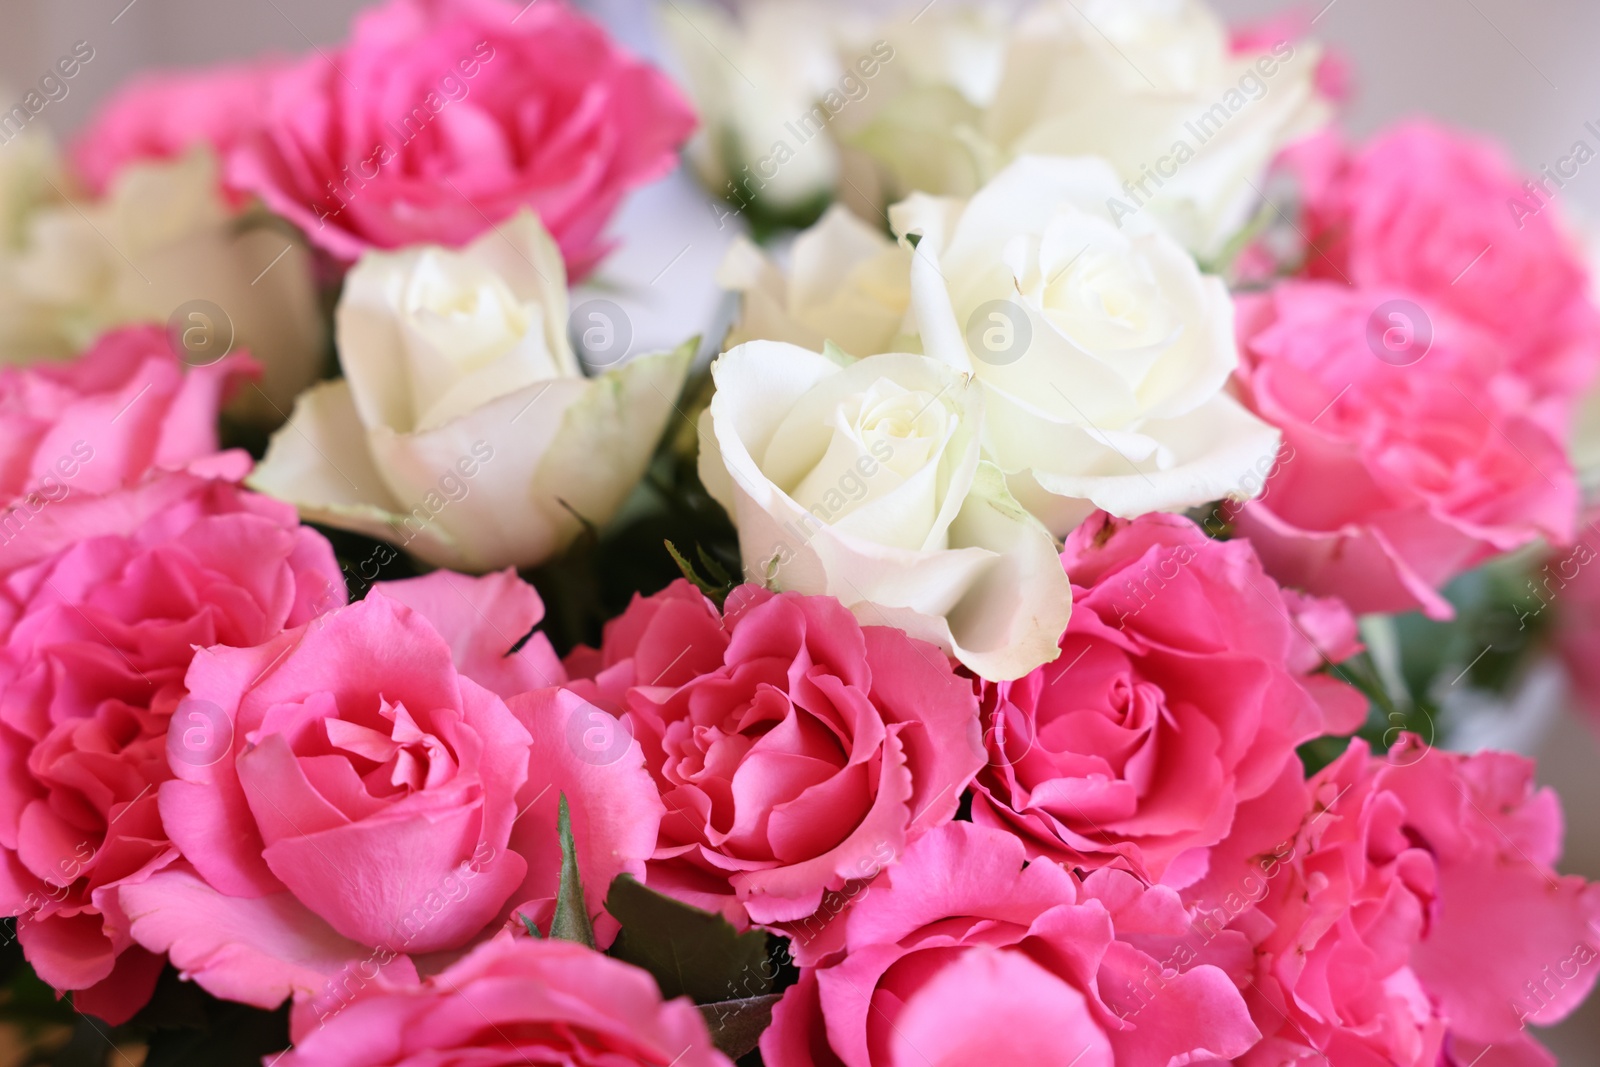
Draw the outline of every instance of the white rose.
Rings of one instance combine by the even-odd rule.
[[[738,237],[730,248],[716,279],[725,288],[742,294],[739,318],[727,341],[728,348],[752,339],[786,341],[819,352],[829,340],[854,356],[892,350],[909,304],[909,251],[838,204],[833,205],[816,225],[799,234],[791,245],[787,272],[750,240]]]
[[[1191,256],[1149,219],[1110,221],[1103,205],[1116,177],[1102,160],[1023,157],[968,201],[916,196],[890,209],[896,232],[921,235],[912,262],[912,311],[924,353],[981,381],[987,394],[986,450],[1008,477],[1014,495],[1060,536],[1097,507],[1122,517],[1189,507],[1235,493],[1260,459],[1276,454],[1279,435],[1223,391],[1237,360],[1230,296],[1220,279],[1200,273]]]
[[[806,0],[759,0],[744,7],[737,21],[720,7],[698,0],[678,0],[661,12],[667,41],[677,61],[675,66],[700,118],[700,127],[685,149],[687,157],[711,193],[741,204],[753,204],[774,217],[804,212],[833,195],[839,172],[838,152],[827,130],[800,129],[818,100],[837,86],[842,74],[826,10]]]
[[[789,344],[756,341],[731,349],[712,366],[716,391],[701,423],[700,475],[708,490],[735,519],[746,576],[777,588],[836,597],[865,624],[894,626],[944,649],[986,679],[1014,679],[1055,658],[1070,611],[1071,590],[1049,533],[1010,497],[999,470],[979,459],[984,397],[974,380],[924,356],[905,354],[874,355],[842,364]]]
[[[319,376],[326,354],[326,332],[312,275],[311,255],[298,233],[238,218],[218,193],[216,162],[201,148],[177,161],[136,164],[122,172],[105,199],[82,204],[46,203],[26,217],[22,245],[0,261],[0,274],[10,277],[7,300],[15,309],[0,340],[5,362],[77,354],[106,329],[138,322],[165,323],[183,307],[183,327],[192,338],[215,337],[215,345],[248,351],[264,368],[261,386],[244,390],[230,411],[252,422],[277,425],[296,394]],[[186,358],[220,359],[221,347],[187,354]]]
[[[1149,208],[1192,251],[1207,261],[1216,257],[1247,222],[1259,198],[1256,190],[1273,156],[1286,142],[1326,121],[1328,110],[1314,89],[1318,50],[1309,43],[1280,42],[1270,53],[1232,55],[1225,26],[1200,0],[1046,0],[1025,14],[1014,31],[1003,78],[986,120],[986,134],[1007,154],[1097,155],[1108,159],[1126,184],[1112,194],[1129,214]]]
[[[641,358],[591,379],[584,376],[567,338],[567,291],[561,255],[535,216],[526,211],[458,252],[431,245],[364,255],[349,274],[336,314],[336,341],[345,379],[320,384],[300,396],[288,425],[278,431],[250,481],[253,487],[295,504],[307,519],[393,541],[428,563],[473,572],[537,565],[565,548],[587,522],[607,523],[642,476],[670,415],[692,356],[691,348]]]

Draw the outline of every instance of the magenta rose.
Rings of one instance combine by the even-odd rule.
[[[140,325],[105,333],[83,355],[69,361],[0,368],[0,507],[11,505],[10,512],[0,516],[0,539],[11,536],[43,507],[74,493],[100,493],[135,484],[152,470],[189,468],[237,480],[249,471],[249,458],[242,452],[218,454],[217,415],[232,388],[256,371],[249,359],[235,355],[205,366],[186,367],[173,353],[161,328]]]
[[[975,785],[972,819],[1017,833],[1029,854],[1088,869],[1114,865],[1150,881],[1183,886],[1206,872],[1209,848],[1226,836],[1239,804],[1263,793],[1296,758],[1294,747],[1317,736],[1353,731],[1365,715],[1365,699],[1343,682],[1312,672],[1355,651],[1354,621],[1338,603],[1307,600],[1280,588],[1265,575],[1248,541],[1215,542],[1183,516],[1151,515],[1129,522],[1098,512],[1070,535],[1061,559],[1073,582],[1074,612],[1055,661],[1016,681],[985,685],[981,716],[990,756]]]
[[[364,982],[345,1009],[323,1026],[299,1012],[292,1023],[293,1049],[267,1061],[281,1067],[436,1067],[445,1063],[486,1067],[568,1064],[578,1067],[730,1067],[730,1061],[713,1047],[700,1012],[685,997],[665,1002],[649,973],[572,943],[503,936],[490,940],[428,982]]]
[[[1310,243],[1303,268],[1306,275],[1357,287],[1405,290],[1486,330],[1509,353],[1511,366],[1528,381],[1535,396],[1551,403],[1551,427],[1560,428],[1573,403],[1600,366],[1600,317],[1589,294],[1588,272],[1575,241],[1562,228],[1555,184],[1545,177],[1531,182],[1516,171],[1497,145],[1427,122],[1403,123],[1352,151],[1330,132],[1286,151],[1281,166],[1300,178],[1304,197],[1300,227]]]
[[[799,983],[786,991],[759,1046],[768,1067],[917,1067],[990,1063],[1030,1067],[1156,1067],[1223,1060],[1243,1052],[1260,1037],[1241,996],[1223,970],[1181,950],[1191,923],[1175,891],[1141,884],[1126,872],[1105,869],[1082,880],[1048,858],[1026,863],[1022,844],[1011,834],[966,823],[951,823],[927,834],[863,893],[845,920],[846,954],[828,966],[803,970]],[[1152,979],[1160,988],[1148,1002],[1138,1000],[1136,982],[1148,989]]]
[[[1245,404],[1284,433],[1284,450],[1263,494],[1236,515],[1237,528],[1252,541],[1270,573],[1282,583],[1344,599],[1356,613],[1419,610],[1447,619],[1452,609],[1437,591],[1458,573],[1542,537],[1564,543],[1573,537],[1579,497],[1570,461],[1561,441],[1524,401],[1520,378],[1507,369],[1505,349],[1487,334],[1436,305],[1426,305],[1431,338],[1416,334],[1392,350],[1373,318],[1402,300],[1421,312],[1417,299],[1386,289],[1356,289],[1325,282],[1290,281],[1237,301],[1241,362],[1236,376]]]
[[[95,195],[104,195],[124,168],[135,163],[174,159],[198,143],[208,145],[222,158],[250,135],[264,106],[270,78],[286,64],[278,58],[242,64],[223,64],[201,69],[143,74],[117,90],[74,141],[72,156],[76,171]]]
[[[169,473],[105,496],[73,496],[45,507],[0,550],[0,791],[0,894],[34,970],[58,990],[73,990],[77,1008],[119,1023],[148,999],[162,961],[134,945],[117,893],[175,860],[157,809],[157,787],[170,777],[167,739],[194,728],[183,713],[183,680],[199,647],[256,644],[311,619],[321,607],[343,603],[343,587],[332,551],[321,535],[298,525],[293,508],[218,481]]]
[[[559,0],[524,6],[499,0],[390,0],[358,17],[350,42],[329,56],[312,55],[276,76],[256,136],[234,153],[227,174],[232,185],[260,195],[272,209],[300,225],[312,241],[343,261],[354,261],[364,250],[427,243],[460,246],[527,206],[534,209],[563,252],[571,275],[583,275],[605,251],[600,232],[628,190],[667,174],[695,122],[691,110],[665,76],[620,49],[602,29]]]
[[[1264,1042],[1238,1063],[1258,1067],[1326,1057],[1331,1063],[1382,1063],[1418,1067],[1478,1062],[1493,1067],[1553,1064],[1525,1027],[1556,1023],[1583,1001],[1600,971],[1600,888],[1553,871],[1560,851],[1561,817],[1554,793],[1534,788],[1531,762],[1495,751],[1469,756],[1439,752],[1408,735],[1385,757],[1373,757],[1361,741],[1309,782],[1285,780],[1274,793],[1244,807],[1225,849],[1263,864],[1250,878],[1211,877],[1186,894],[1197,908],[1197,930],[1247,933],[1254,949],[1234,978],[1246,990]]]
[[[378,972],[402,979],[439,968],[520,916],[549,926],[562,859],[555,818],[563,795],[570,806],[588,911],[597,916],[612,878],[624,871],[643,878],[663,809],[635,745],[607,762],[586,759],[570,728],[599,713],[568,691],[541,687],[561,680],[553,656],[540,640],[519,645],[543,610],[533,589],[507,571],[476,579],[441,571],[422,579],[374,587],[365,599],[256,647],[211,648],[190,669],[186,705],[212,718],[221,741],[207,760],[186,758],[174,734],[167,747],[176,777],[160,788],[161,818],[184,860],[122,896],[136,938],[217,995],[269,1008],[290,996],[321,1017],[340,1011],[354,987]]]
[[[962,793],[983,760],[973,690],[937,649],[889,627],[863,627],[833,598],[772,593],[748,584],[732,592],[720,619],[713,605],[680,581],[654,597],[639,598],[607,630],[603,650],[570,657],[569,669],[599,665],[598,681],[580,680],[573,686],[585,694],[628,686],[620,699],[668,810],[650,872],[651,886],[744,923],[808,925],[795,935],[799,954],[812,939],[826,895],[873,876],[918,836],[953,817]]]

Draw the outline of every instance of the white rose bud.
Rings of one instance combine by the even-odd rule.
[[[1147,512],[1183,509],[1239,492],[1248,471],[1276,454],[1279,434],[1232,399],[1224,388],[1238,360],[1230,298],[1221,280],[1200,272],[1191,256],[1151,220],[1129,220],[1120,228],[1107,217],[1105,201],[1117,178],[1102,160],[1023,157],[967,201],[917,195],[890,209],[896,232],[921,235],[912,260],[912,312],[925,354],[982,382],[986,396],[985,451],[1008,477],[1013,493],[1057,535],[1063,535],[1097,507],[1127,519]]]
[[[565,548],[587,523],[609,522],[645,471],[676,401],[693,349],[640,357],[591,379],[584,376],[567,338],[568,297],[561,254],[533,213],[526,211],[458,252],[432,245],[365,254],[349,275],[336,314],[336,338],[344,379],[321,384],[301,396],[288,425],[276,434],[250,485],[297,505],[306,519],[396,542],[427,563],[473,572],[537,565]]]
[[[986,679],[1014,679],[1055,658],[1070,612],[1071,589],[1049,532],[1012,499],[998,470],[979,458],[984,416],[982,389],[969,377],[922,355],[888,354],[841,362],[788,344],[755,340],[724,353],[713,367],[716,392],[701,424],[700,474],[709,492],[726,508],[737,526],[746,577],[779,589],[836,597],[866,625],[892,625],[940,647]]]
[[[899,245],[840,205],[833,205],[814,226],[796,236],[791,247],[787,272],[747,238],[735,238],[716,279],[724,288],[743,294],[739,318],[727,341],[729,347],[752,339],[786,341],[818,352],[828,340],[855,355],[892,350],[909,303],[909,250]]]

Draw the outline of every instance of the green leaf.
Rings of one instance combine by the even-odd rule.
[[[543,935],[533,920],[527,916],[519,912],[516,916],[522,923],[530,936],[536,939],[545,939]]]
[[[701,1005],[757,997],[770,992],[772,976],[767,967],[767,935],[758,929],[741,934],[720,915],[706,912],[652,891],[628,875],[620,875],[611,883],[605,909],[621,923],[621,930],[610,950],[610,955],[650,971],[667,998],[686,995]]]
[[[562,862],[557,900],[550,932],[550,938],[576,942],[593,949],[595,945],[594,933],[585,902],[575,851],[575,846],[567,800],[563,792],[559,799],[558,828],[562,852]]]
[[[729,587],[734,584],[734,580],[724,566],[707,552],[703,545],[697,544],[696,549],[700,561],[712,581],[716,582],[721,587]]]
[[[731,579],[720,584],[702,577],[691,563],[669,539],[662,542],[684,577],[707,597],[720,606],[726,598],[732,587]],[[722,574],[726,576],[725,569]]]
[[[757,1048],[760,1036],[770,1024],[773,1007],[782,999],[782,994],[768,994],[759,996],[703,1004],[698,1007],[705,1019],[715,1046],[731,1059],[737,1060]]]

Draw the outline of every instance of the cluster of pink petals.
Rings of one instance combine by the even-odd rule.
[[[1399,125],[1353,150],[1330,131],[1290,147],[1279,164],[1300,181],[1303,201],[1300,225],[1310,243],[1302,273],[1360,288],[1393,288],[1419,295],[1430,314],[1439,309],[1483,328],[1505,348],[1510,365],[1526,382],[1533,398],[1564,414],[1600,368],[1600,314],[1589,295],[1589,272],[1575,240],[1562,226],[1556,188],[1519,173],[1496,144],[1425,120]]]
[[[1366,699],[1343,682],[1315,671],[1356,651],[1354,620],[1338,601],[1309,599],[1282,589],[1264,573],[1248,541],[1215,542],[1186,517],[1153,514],[1129,522],[1099,512],[1070,535],[1061,559],[1073,581],[1074,610],[1057,660],[1014,682],[985,684],[982,714],[989,759],[975,786],[973,821],[1018,833],[1032,856],[1045,856],[1079,868],[1120,867],[1148,881],[1184,886],[1207,872],[1209,848],[1226,836],[1238,805],[1264,793],[1307,739],[1353,731],[1365,717]]]
[[[167,756],[168,725],[176,719],[183,730],[184,678],[199,650],[222,644],[253,645],[312,618],[320,606],[345,597],[339,571],[326,540],[298,523],[292,508],[220,481],[170,472],[102,496],[79,494],[49,504],[5,543],[0,559],[0,759],[5,765],[0,816],[0,907],[18,918],[18,937],[37,973],[60,990],[75,990],[77,1007],[116,1022],[125,1019],[150,996],[162,960],[137,948],[118,896],[176,859],[157,807],[159,785],[171,777]]]
[[[313,243],[344,263],[367,251],[429,242],[459,247],[525,207],[533,209],[561,247],[571,275],[585,274],[607,250],[601,232],[626,193],[671,171],[695,121],[692,111],[666,76],[624,51],[598,26],[560,0],[524,5],[501,0],[389,0],[358,17],[348,43],[289,62],[227,67],[135,82],[101,114],[77,148],[76,158],[92,185],[104,186],[130,161],[170,157],[196,141],[208,142],[226,161],[226,183],[233,194],[259,196],[271,210],[299,225]]]
[[[1287,280],[1265,292],[1237,298],[1241,361],[1236,381],[1246,404],[1284,433],[1284,450],[1261,498],[1243,508],[1235,520],[1275,577],[1286,584],[1343,598],[1358,613],[1420,609],[1432,617],[1448,618],[1452,609],[1436,590],[1468,568],[1542,537],[1561,543],[1572,539],[1578,506],[1576,479],[1562,439],[1527,401],[1525,383],[1507,367],[1508,350],[1486,331],[1438,306],[1428,312],[1432,339],[1417,362],[1395,362],[1374,354],[1372,315],[1404,290],[1350,287],[1329,281]]]
[[[0,368],[0,506],[12,510],[0,519],[0,541],[47,505],[75,494],[97,494],[136,484],[152,471],[184,469],[237,479],[249,472],[249,457],[241,452],[218,454],[218,413],[233,389],[257,371],[247,356],[236,354],[204,366],[188,367],[175,356],[162,329],[154,326],[134,326],[105,333],[76,360]]]
[[[1243,1053],[1260,1038],[1243,998],[1221,966],[1193,955],[1172,967],[1159,996],[1143,1005],[1135,998],[1136,982],[1178,952],[1190,928],[1189,915],[1175,890],[1145,885],[1125,872],[1105,868],[1081,879],[1050,859],[1026,863],[1021,841],[1007,832],[954,822],[924,836],[861,893],[845,919],[844,952],[826,965],[803,972],[799,983],[787,990],[761,1040],[762,1059],[773,1067],[915,1067],[928,1064],[1004,1063],[1028,1067],[1149,1067],[1223,1061]]]
[[[663,809],[635,746],[608,763],[592,762],[569,738],[595,709],[558,687],[561,666],[541,635],[512,652],[543,614],[536,592],[509,571],[474,579],[448,572],[374,586],[364,599],[254,647],[214,648],[196,660],[185,681],[190,701],[210,709],[230,741],[209,761],[182,760],[176,734],[167,739],[174,777],[159,788],[160,815],[182,860],[122,894],[135,939],[218,996],[271,1008],[291,997],[321,1015],[334,1014],[375,973],[403,981],[437,969],[499,930],[551,920],[561,861],[556,812],[563,796],[570,806],[589,914],[597,917],[611,879],[624,872],[643,877]]]
[[[712,1046],[699,1011],[684,998],[664,1003],[653,979],[645,972],[568,942],[499,937],[485,943],[428,982],[375,981],[361,985],[342,1012],[325,1023],[297,1013],[291,1032],[296,1046],[272,1062],[283,1067],[434,1067],[445,1063],[488,1067],[518,1067],[531,1064],[613,1065],[636,1064],[652,1067],[729,1067],[730,1061]]]
[[[1234,974],[1264,1040],[1236,1063],[1257,1067],[1325,1058],[1336,1064],[1392,1064],[1409,1067],[1478,1063],[1486,1067],[1530,1067],[1555,1063],[1525,1029],[1562,1020],[1589,993],[1600,967],[1600,888],[1555,872],[1563,822],[1553,793],[1534,789],[1529,761],[1499,752],[1464,757],[1428,748],[1409,734],[1386,756],[1372,756],[1360,741],[1308,783],[1294,775],[1242,810],[1215,875],[1186,891],[1202,942],[1217,951],[1241,935],[1250,945]]]
[[[1305,140],[1285,151],[1278,166],[1299,181],[1301,246],[1293,277],[1236,297],[1241,363],[1236,384],[1248,407],[1284,432],[1285,449],[1262,498],[1242,509],[1237,528],[1254,542],[1269,571],[1286,584],[1344,598],[1356,612],[1420,610],[1439,619],[1453,611],[1439,590],[1464,570],[1537,539],[1570,542],[1580,502],[1567,446],[1574,406],[1600,367],[1600,319],[1580,250],[1561,226],[1552,190],[1520,178],[1496,147],[1431,123],[1412,121],[1352,150],[1332,131]],[[1265,246],[1252,250],[1247,273],[1271,273]]]
[[[600,704],[621,708],[666,806],[659,845],[650,865],[649,885],[743,923],[788,924],[801,959],[821,951],[829,921],[843,908],[835,895],[877,874],[921,834],[953,817],[964,790],[983,762],[973,689],[939,650],[890,627],[863,627],[834,598],[772,593],[752,584],[735,589],[722,612],[682,580],[656,596],[639,598],[607,628],[600,650],[581,650],[567,660],[575,688]]]

